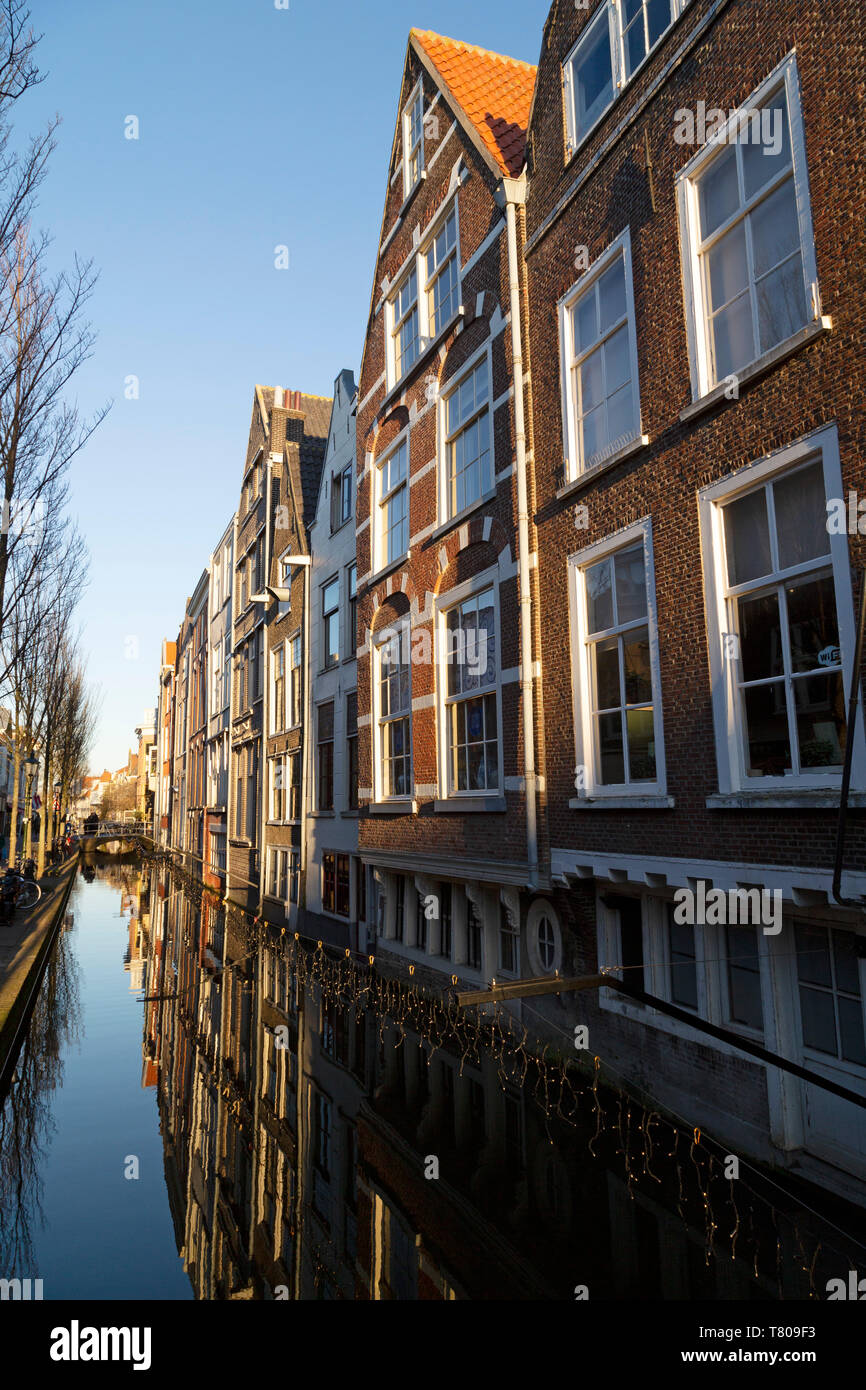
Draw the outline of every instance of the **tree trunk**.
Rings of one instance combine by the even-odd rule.
[[[49,734],[46,739],[44,751],[43,788],[38,853],[38,861],[37,876],[41,877],[45,870],[48,821],[49,797],[49,786],[51,759],[51,739]],[[53,797],[51,801],[52,821],[53,825]]]

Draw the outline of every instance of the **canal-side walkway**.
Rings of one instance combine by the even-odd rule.
[[[10,925],[0,924],[0,1076],[2,1076],[7,1056],[46,953],[53,939],[53,930],[65,906],[79,862],[78,855],[74,855],[63,864],[44,875],[40,882],[42,897],[35,907],[25,911],[17,910]]]

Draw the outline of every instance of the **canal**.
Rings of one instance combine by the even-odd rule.
[[[409,981],[384,978],[369,962],[255,923],[191,880],[152,862],[100,860],[82,864],[0,1115],[0,1278],[41,1279],[44,1299],[549,1299],[782,1300],[825,1297],[826,1281],[863,1262],[863,1215],[743,1163],[735,1175],[724,1152],[700,1131],[655,1113],[614,1085],[599,1065],[579,1072],[565,1050],[537,1048],[511,1012],[464,1012]]]

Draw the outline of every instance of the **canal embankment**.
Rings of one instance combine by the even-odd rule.
[[[40,979],[42,970],[64,916],[79,860],[77,853],[44,875],[39,881],[42,892],[41,900],[31,909],[16,912],[11,923],[0,926],[0,1095],[3,1091],[8,1061],[13,1057],[23,1021]]]

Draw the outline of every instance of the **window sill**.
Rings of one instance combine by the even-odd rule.
[[[335,818],[335,810],[323,810],[309,813],[312,818],[321,819],[328,819]]]
[[[457,322],[462,320],[465,314],[465,306],[461,303],[435,337],[430,340],[406,372],[387,391],[380,405],[377,414],[382,417],[407,388],[422,368],[438,350]]]
[[[399,569],[410,560],[412,552],[410,548],[396,559],[375,572],[369,575],[363,586],[359,584],[359,592],[372,588],[393,572]]]
[[[714,794],[706,798],[706,807],[711,810],[766,809],[809,809],[818,810],[829,809],[838,811],[842,789],[825,788],[818,789],[803,788],[790,790],[780,789],[761,791],[754,790]],[[852,809],[866,809],[866,793],[851,792],[848,799],[848,806]]]
[[[477,501],[464,509],[453,517],[436,527],[427,539],[428,544],[433,544],[444,535],[462,524],[477,511],[496,498],[496,487],[494,486],[486,491]]]
[[[568,804],[571,809],[590,810],[640,810],[673,809],[675,805],[674,797],[660,794],[647,796],[633,795],[602,797],[580,797],[570,799]]]
[[[434,813],[464,814],[469,813],[501,813],[507,810],[506,798],[502,796],[468,796],[464,798],[456,797],[434,800],[433,807]]]
[[[368,812],[372,815],[397,815],[416,814],[418,810],[418,804],[416,800],[409,798],[397,798],[369,803]]]
[[[649,445],[649,435],[643,434],[635,438],[608,458],[596,464],[562,486],[555,493],[557,500],[562,500],[577,493],[606,472]]]
[[[765,375],[786,359],[832,329],[832,318],[828,316],[823,317],[807,325],[796,334],[760,357],[739,372],[730,374],[736,379],[738,390]],[[721,403],[734,403],[739,397],[729,397],[724,393],[731,389],[728,381],[723,381],[682,410],[679,415],[680,422],[688,422]]]

